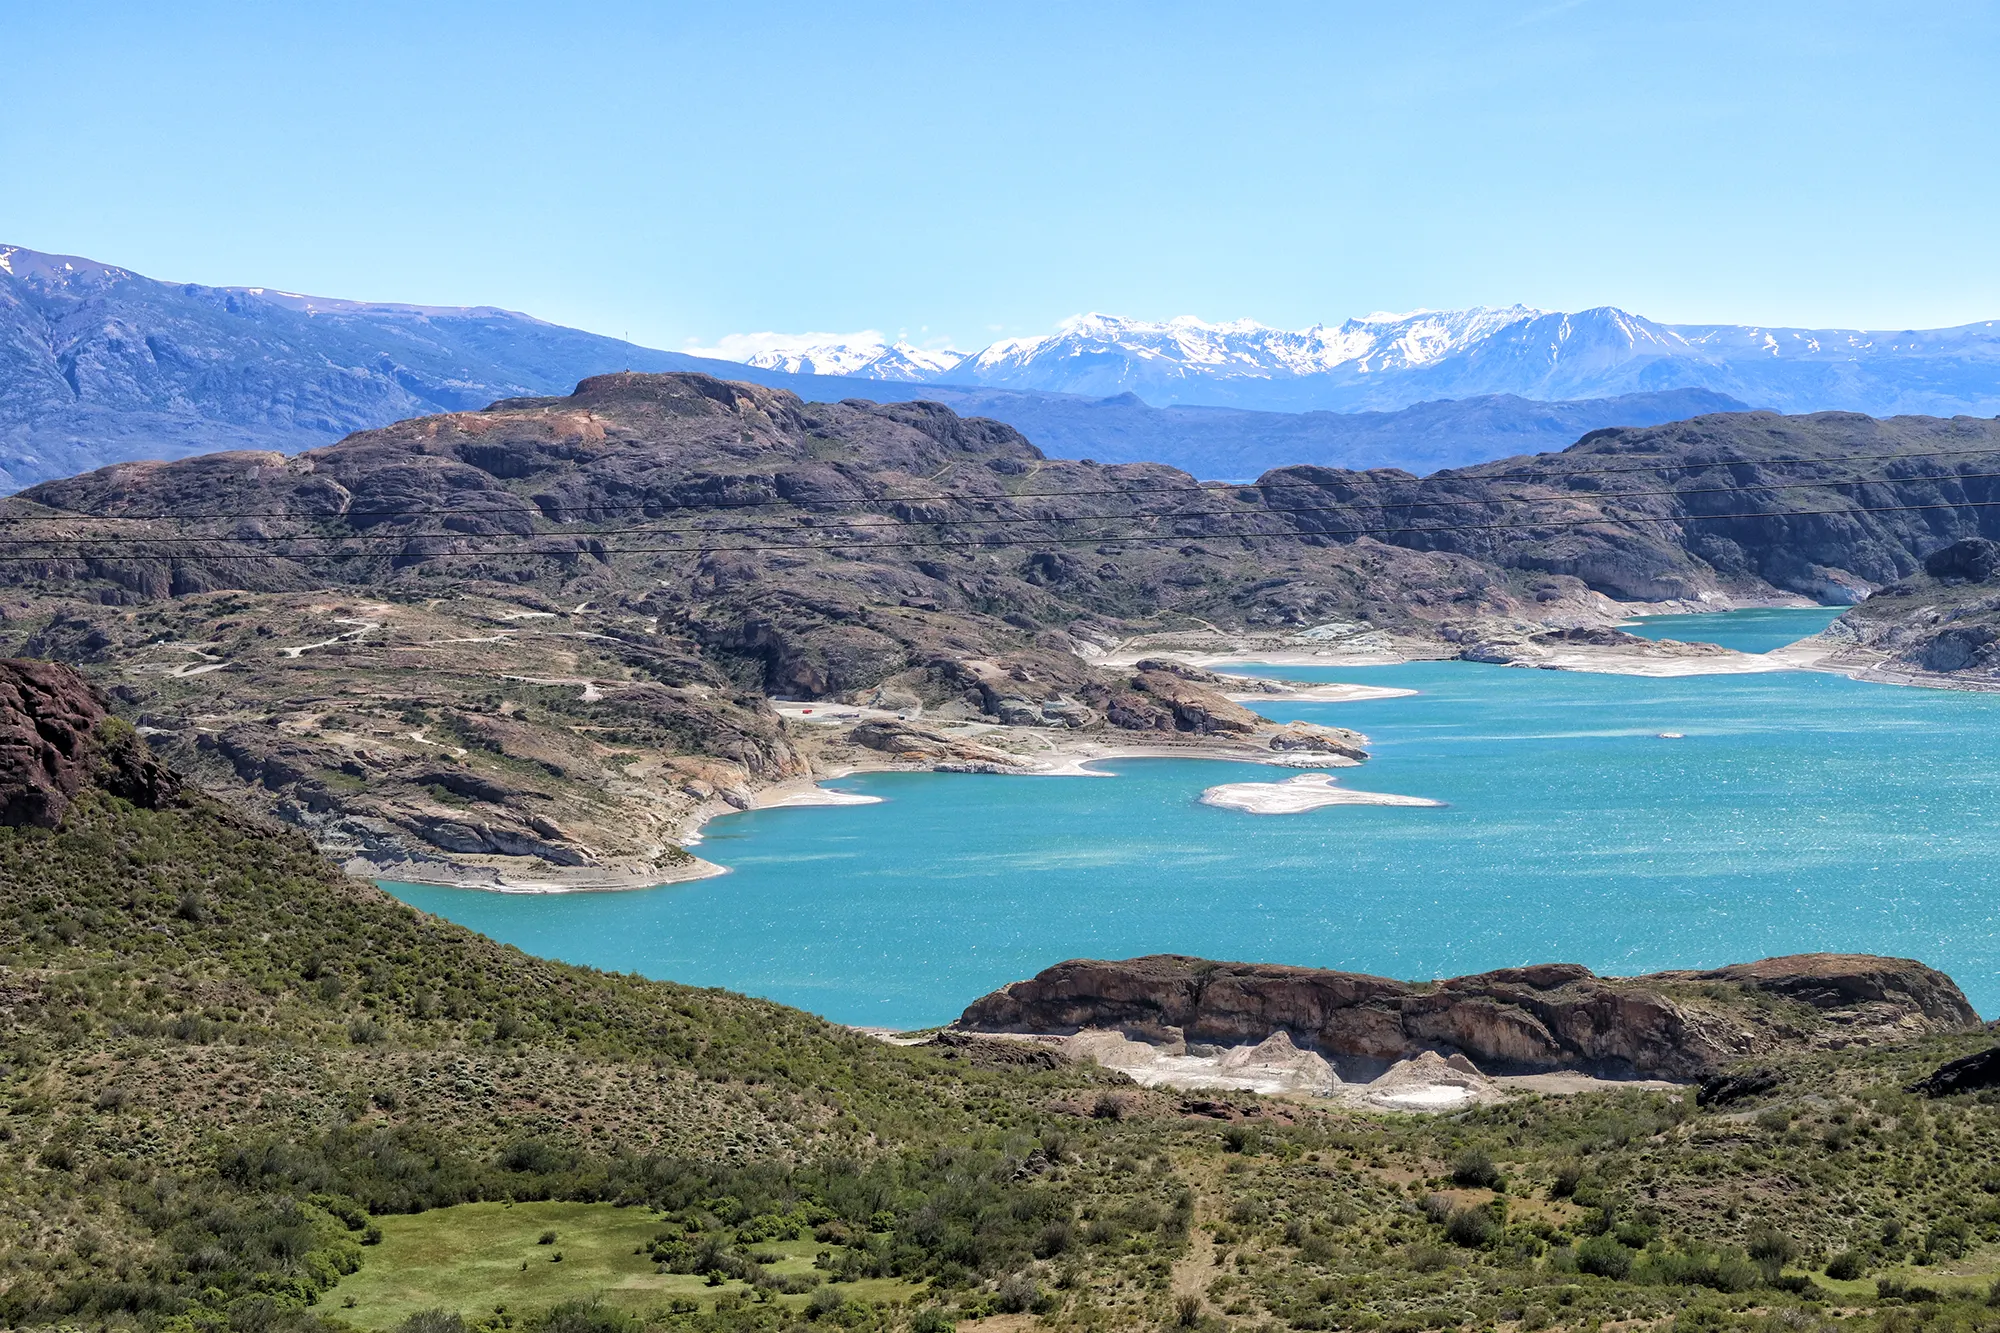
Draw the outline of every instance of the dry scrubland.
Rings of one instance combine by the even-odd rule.
[[[329,869],[307,841],[166,788],[133,801],[87,786],[55,829],[0,828],[0,993],[8,1009],[0,1147],[0,1313],[10,1325],[232,1330],[481,1326],[530,1330],[916,1328],[1004,1313],[1062,1328],[1592,1328],[1618,1321],[1803,1329],[1836,1321],[1887,1329],[2000,1327],[1989,1293],[2000,1248],[2000,1093],[1925,1099],[1901,1089],[1941,1061],[1987,1044],[1983,1034],[1790,1057],[1769,1091],[1717,1107],[1659,1091],[1533,1098],[1446,1118],[1374,1116],[1238,1096],[1212,1101],[1138,1089],[1093,1066],[1024,1059],[1018,1045],[964,1037],[949,1045],[891,1047],[761,1001],[541,962],[419,913]],[[104,720],[95,745],[129,757],[132,739]]]

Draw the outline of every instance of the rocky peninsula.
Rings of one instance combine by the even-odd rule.
[[[1333,970],[1155,955],[1119,961],[1071,960],[986,995],[969,1006],[953,1027],[965,1032],[1061,1035],[1101,1029],[1161,1048],[1258,1046],[1276,1035],[1327,1060],[1343,1079],[1369,1078],[1426,1052],[1463,1057],[1484,1074],[1570,1071],[1617,1078],[1707,1079],[1735,1062],[1802,1050],[1834,1050],[1975,1029],[1980,1019],[1951,978],[1916,961],[1860,955],[1805,954],[1699,971],[1673,971],[1628,978],[1602,977],[1577,964],[1547,963],[1425,983]]]

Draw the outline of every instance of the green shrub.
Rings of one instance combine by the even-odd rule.
[[[1740,1250],[1690,1245],[1681,1248],[1647,1256],[1647,1278],[1653,1282],[1679,1286],[1698,1286],[1729,1293],[1752,1290],[1767,1280],[1764,1270],[1754,1263]]]
[[[1457,1209],[1450,1216],[1446,1224],[1446,1236],[1455,1244],[1468,1248],[1482,1248],[1492,1243],[1500,1234],[1501,1226],[1489,1210],[1480,1207]]]
[[[1633,1252],[1610,1235],[1599,1235],[1584,1240],[1575,1248],[1575,1263],[1580,1271],[1602,1277],[1622,1280],[1629,1275],[1633,1266]]]
[[[531,1333],[640,1333],[644,1325],[637,1318],[595,1299],[574,1299],[556,1305],[526,1324]]]
[[[468,1333],[467,1326],[459,1313],[442,1309],[432,1309],[419,1311],[407,1317],[397,1328],[396,1333]]]
[[[1504,1176],[1489,1154],[1478,1148],[1469,1148],[1453,1161],[1451,1179],[1461,1187],[1503,1190],[1505,1185]]]
[[[1827,1264],[1824,1271],[1828,1277],[1838,1280],[1851,1280],[1859,1278],[1865,1272],[1866,1266],[1863,1256],[1854,1250],[1848,1249],[1836,1254]]]

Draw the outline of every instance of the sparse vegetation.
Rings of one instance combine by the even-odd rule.
[[[328,869],[304,838],[246,822],[203,800],[155,811],[86,791],[60,830],[0,828],[0,990],[11,1016],[0,1055],[0,1314],[11,1327],[115,1327],[179,1333],[323,1333],[339,1326],[435,1333],[940,1329],[989,1314],[1048,1319],[1059,1329],[1272,1327],[1589,1329],[1616,1322],[1761,1333],[1817,1327],[1840,1308],[1845,1327],[1895,1333],[2000,1329],[1992,1293],[2000,1254],[2000,1099],[1988,1091],[1929,1101],[1901,1089],[1982,1038],[1942,1038],[1793,1057],[1774,1086],[1736,1106],[1698,1108],[1689,1094],[1647,1090],[1519,1099],[1443,1117],[1376,1116],[1231,1097],[1225,1125],[1090,1066],[1005,1069],[871,1041],[774,1004],[539,961],[422,914]]]

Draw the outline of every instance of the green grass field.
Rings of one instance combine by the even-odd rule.
[[[602,1203],[469,1203],[419,1214],[379,1217],[382,1243],[366,1249],[362,1270],[342,1280],[323,1302],[330,1312],[362,1328],[388,1330],[418,1310],[442,1307],[474,1318],[504,1307],[509,1313],[528,1314],[572,1298],[595,1298],[640,1313],[681,1298],[709,1305],[719,1296],[750,1292],[740,1280],[710,1287],[703,1276],[659,1273],[641,1249],[662,1227],[653,1210]],[[809,1240],[753,1245],[756,1254],[784,1256],[766,1268],[778,1275],[813,1273],[813,1256],[827,1246]],[[841,1285],[850,1300],[902,1301],[918,1289],[907,1283],[880,1278]],[[539,1236],[552,1229],[558,1238],[550,1245],[539,1244]],[[775,1298],[788,1304],[803,1304],[804,1296]]]

